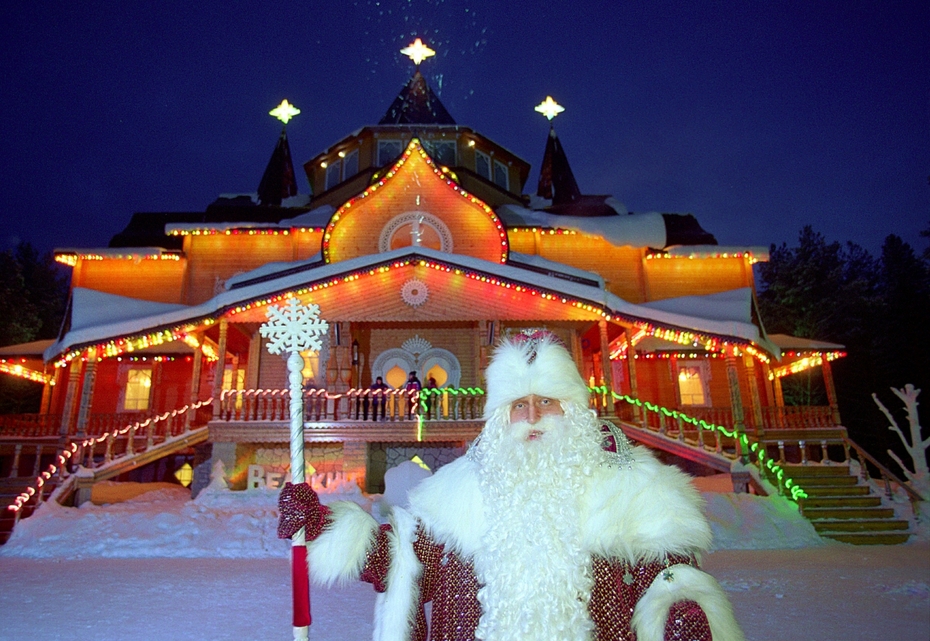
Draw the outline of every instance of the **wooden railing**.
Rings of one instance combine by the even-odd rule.
[[[13,414],[9,415],[0,415],[0,436],[36,438],[53,437],[59,436],[61,420],[61,414]]]
[[[433,421],[479,420],[482,415],[485,397],[483,391],[476,388],[441,388],[435,391],[373,390],[351,389],[341,393],[331,393],[324,389],[309,389],[304,392],[304,420],[308,422],[369,421],[414,421],[420,417]],[[287,421],[289,416],[289,396],[287,390],[227,390],[221,395],[218,420],[230,422],[268,422]]]
[[[198,432],[201,440],[206,438],[206,414],[198,411],[209,408],[212,398],[182,408],[120,425],[119,415],[101,415],[99,420],[89,420],[89,431],[108,425],[118,425],[108,430],[80,437],[65,436],[55,445],[56,453],[55,460],[45,470],[38,474],[35,483],[27,488],[8,508],[18,513],[29,503],[41,502],[45,485],[55,484],[75,471],[78,465],[90,470],[106,469],[111,471],[112,466],[134,466],[138,461],[133,457],[157,455],[159,450],[189,443]],[[40,463],[42,450],[38,449],[36,453],[36,465]],[[21,455],[21,448],[14,452],[14,456]],[[5,433],[7,442],[15,441]]]
[[[919,504],[925,500],[911,487],[847,436],[844,440],[847,462],[851,459],[851,455],[855,455],[860,467],[860,478],[867,483],[872,477],[870,467],[876,469],[883,483],[886,497],[890,501],[893,497],[893,486],[896,485],[906,492],[910,502],[912,511],[915,517],[919,516]]]
[[[597,407],[600,415],[606,416],[615,415],[622,421],[677,441],[681,444],[716,453],[732,460],[742,457],[741,444],[732,429],[729,434],[719,429],[708,429],[681,419],[670,416],[661,411],[653,411],[627,403],[618,403],[613,411],[599,403]],[[727,426],[729,424],[720,422],[716,423],[707,419],[700,419],[711,425]],[[690,415],[690,411],[684,411]]]
[[[765,406],[761,408],[762,420],[762,427],[764,431],[776,430],[818,428],[835,426],[832,409],[828,406]],[[692,416],[717,425],[733,426],[732,408],[726,407],[710,407],[688,406],[679,409]],[[744,408],[744,424],[747,430],[758,431],[758,426],[752,412],[748,408]]]

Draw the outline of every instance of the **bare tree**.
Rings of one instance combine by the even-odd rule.
[[[892,387],[891,391],[904,403],[907,413],[910,435],[910,440],[906,437],[891,413],[879,399],[876,394],[872,394],[873,399],[889,422],[888,429],[897,433],[912,461],[914,471],[909,470],[904,464],[896,453],[889,449],[888,453],[902,469],[910,482],[912,487],[925,501],[930,500],[930,472],[927,461],[927,450],[930,446],[930,437],[922,440],[917,407],[918,407],[917,396],[922,392],[911,384],[907,384],[903,390]]]

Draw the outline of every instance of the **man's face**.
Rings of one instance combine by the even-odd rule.
[[[563,416],[564,412],[558,399],[532,394],[515,400],[511,405],[510,414],[510,424],[525,423],[534,425],[546,416]],[[542,430],[529,430],[525,440],[536,440],[542,436]]]

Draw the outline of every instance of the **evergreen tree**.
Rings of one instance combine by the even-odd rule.
[[[899,446],[890,436],[870,396],[875,393],[891,402],[890,386],[901,388],[910,383],[919,388],[930,390],[927,374],[930,363],[930,343],[925,336],[925,324],[930,315],[930,263],[916,255],[911,247],[896,235],[887,236],[878,261],[856,244],[828,243],[808,225],[800,232],[798,247],[771,246],[770,261],[759,265],[760,284],[759,301],[761,315],[768,331],[844,344],[848,355],[833,364],[841,416],[853,439],[895,467],[884,454],[887,448]],[[817,385],[821,379],[820,370],[784,378],[786,403],[826,402],[818,394]]]
[[[42,256],[30,243],[21,243],[14,249],[0,252],[0,346],[14,345],[37,340],[55,338],[60,328],[68,293],[68,280],[50,254]],[[38,410],[42,389],[41,385],[7,375],[0,375],[0,414],[34,412]]]

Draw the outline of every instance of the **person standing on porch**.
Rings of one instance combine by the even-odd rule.
[[[370,394],[365,398],[364,405],[364,419],[367,420],[368,416],[368,408],[370,402],[372,413],[372,421],[379,421],[379,408],[380,410],[380,419],[385,420],[386,394],[386,390],[390,389],[381,376],[377,376],[375,381],[369,388]]]
[[[419,392],[422,388],[422,384],[417,376],[415,371],[410,371],[404,389],[407,394],[407,418],[410,419],[419,413]]]

